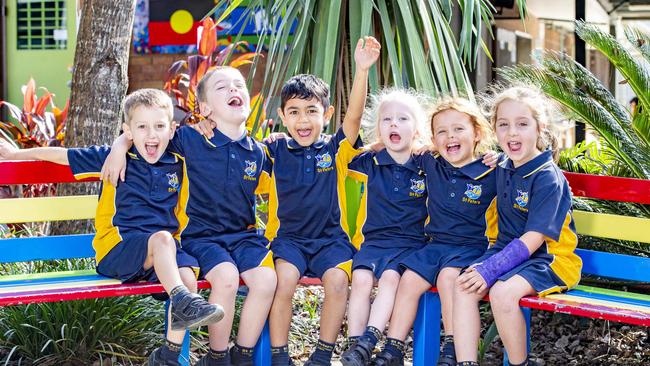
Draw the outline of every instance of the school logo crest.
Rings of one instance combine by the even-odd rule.
[[[255,175],[257,171],[257,165],[255,161],[253,161],[245,160],[246,166],[246,167],[244,170],[247,176],[251,177],[255,176]]]
[[[166,176],[168,180],[168,183],[169,187],[175,190],[177,190],[179,186],[179,181],[178,177],[176,173],[167,173]]]
[[[410,190],[417,194],[422,194],[425,190],[425,184],[424,179],[418,180],[414,179],[410,179],[411,185]]]
[[[482,193],[482,187],[483,186],[479,185],[466,184],[467,188],[467,189],[464,193],[466,197],[470,199],[475,200],[479,199]]]
[[[517,190],[518,195],[516,198],[516,203],[522,208],[527,206],[529,199],[529,194],[530,193],[519,190]]]
[[[327,168],[331,166],[332,164],[332,160],[331,155],[327,152],[323,154],[316,155],[316,163],[317,167],[322,168]]]

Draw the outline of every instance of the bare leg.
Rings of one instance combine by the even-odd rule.
[[[143,269],[149,269],[153,266],[156,275],[168,294],[176,287],[183,284],[179,272],[176,260],[176,243],[171,234],[166,231],[159,231],[150,236],[148,242],[148,250],[147,257],[143,265]]]
[[[239,273],[235,265],[229,262],[223,262],[211,269],[205,277],[210,283],[212,287],[208,302],[212,304],[219,304],[223,307],[225,314],[224,318],[219,322],[208,326],[210,348],[216,351],[222,351],[228,349],[228,342],[231,331],[235,309],[235,300],[239,284]]]
[[[535,294],[536,292],[529,282],[519,275],[515,275],[506,281],[498,281],[490,290],[490,303],[500,337],[507,351],[510,362],[515,364],[524,362],[527,358],[526,329],[525,319],[519,305],[519,300],[525,296]]]
[[[436,282],[436,286],[438,290],[441,301],[442,317],[445,335],[453,335],[453,316],[452,316],[454,289],[456,279],[460,273],[460,268],[446,267],[439,272]]]
[[[453,329],[456,358],[458,362],[465,361],[478,361],[478,356],[477,352],[480,333],[480,323],[479,302],[485,295],[487,291],[484,291],[478,294],[474,292],[470,293],[464,291],[457,281],[453,293],[453,305],[454,309],[452,314],[453,322]]]
[[[241,274],[241,277],[248,287],[248,294],[243,304],[240,317],[240,324],[237,337],[237,344],[244,347],[254,347],[259,337],[267,319],[273,301],[273,297],[276,289],[277,279],[274,269],[269,267],[258,267],[246,271]]]
[[[368,326],[372,326],[382,331],[384,330],[393,310],[394,303],[400,280],[400,274],[393,270],[385,270],[382,274],[378,282],[378,290],[377,295],[372,305]]]
[[[416,273],[407,269],[401,279],[398,286],[395,303],[390,320],[388,332],[388,337],[404,341],[410,330],[416,317],[419,300],[422,294],[431,288],[431,284]]]
[[[339,268],[330,268],[324,274],[322,280],[324,288],[324,300],[321,314],[320,329],[320,340],[330,343],[335,343],[343,321],[347,304],[348,292],[348,286],[349,282],[348,275],[345,271]]]
[[[348,335],[352,337],[362,335],[368,323],[370,311],[370,299],[371,293],[374,283],[374,276],[372,271],[365,269],[355,269],[352,275],[352,289],[350,295],[348,314]]]
[[[297,268],[292,264],[282,259],[275,259],[275,268],[277,276],[277,286],[269,317],[271,344],[274,347],[284,346],[288,344],[288,340],[289,330],[293,313],[292,300],[298,282],[300,278],[300,274]]]

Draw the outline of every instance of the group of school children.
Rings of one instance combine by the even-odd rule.
[[[160,90],[143,89],[126,96],[124,132],[111,147],[18,149],[0,139],[0,159],[41,159],[69,165],[76,177],[100,176],[104,178],[97,211],[94,242],[98,273],[126,281],[160,280],[172,303],[164,345],[150,353],[148,365],[177,365],[185,329],[208,325],[209,351],[196,365],[252,365],[253,349],[268,317],[273,365],[292,365],[288,345],[294,291],[302,275],[321,278],[324,290],[318,343],[305,366],[329,365],[347,308],[348,346],[340,358],[344,366],[404,365],[405,340],[415,319],[420,296],[434,285],[440,294],[444,333],[438,365],[477,365],[480,318],[478,304],[488,293],[494,318],[511,365],[533,365],[526,348],[525,321],[518,304],[522,296],[547,294],[575,287],[580,278],[581,262],[575,251],[577,238],[571,213],[571,193],[562,173],[555,164],[556,141],[550,132],[547,100],[536,90],[513,86],[490,97],[488,119],[476,103],[464,98],[444,98],[432,104],[413,90],[389,88],[374,96],[366,109],[368,70],[379,58],[380,44],[369,36],[356,44],[354,82],[342,127],[333,135],[321,134],[334,112],[327,83],[312,75],[295,75],[283,85],[278,113],[289,135],[274,134],[262,144],[249,137],[244,124],[250,113],[250,99],[243,76],[236,68],[218,67],[207,72],[196,88],[199,109],[204,120],[198,126],[175,128],[171,99]],[[363,183],[355,232],[349,231],[345,191],[346,176]],[[248,288],[234,345],[228,348],[240,278]],[[268,193],[269,215],[263,237],[256,228],[255,201],[257,193]],[[197,277],[208,280],[212,289],[207,300],[197,294]],[[359,135],[362,119],[370,124],[366,136],[374,142],[364,150]],[[374,352],[388,325],[382,351]],[[492,152],[495,136],[502,154]]]

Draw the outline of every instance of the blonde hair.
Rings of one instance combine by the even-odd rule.
[[[494,147],[496,139],[492,128],[478,105],[464,98],[456,97],[443,97],[434,104],[431,112],[430,123],[431,135],[434,136],[434,130],[433,123],[436,116],[441,113],[448,110],[453,110],[465,114],[469,117],[473,127],[480,137],[479,141],[474,145],[474,154],[477,155],[483,154]]]
[[[165,111],[169,121],[173,121],[173,104],[171,98],[166,93],[161,90],[148,88],[145,88],[134,91],[127,96],[124,101],[124,120],[126,124],[130,124],[133,111],[138,107],[142,106],[159,108]]]
[[[551,111],[552,102],[539,90],[528,86],[513,86],[506,89],[503,89],[490,98],[485,98],[489,110],[490,122],[493,128],[496,128],[496,123],[498,108],[503,101],[510,100],[525,104],[530,110],[533,117],[537,123],[538,137],[536,146],[538,150],[543,151],[550,149],[553,155],[553,159],[557,162],[559,155],[558,139],[552,122]]]
[[[216,66],[209,69],[203,76],[199,81],[196,88],[196,97],[199,102],[206,102],[207,91],[206,90],[208,80],[216,73],[223,70],[234,70],[241,74],[241,72],[236,68],[229,66]]]
[[[382,105],[388,102],[399,102],[409,106],[410,111],[414,118],[415,128],[415,141],[424,144],[428,144],[431,139],[426,124],[428,119],[427,106],[430,102],[430,98],[412,89],[393,87],[383,89],[378,93],[370,96],[368,106],[364,111],[363,120],[363,127],[365,139],[367,143],[380,142],[379,129],[379,112]]]

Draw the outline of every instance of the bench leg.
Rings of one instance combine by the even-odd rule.
[[[439,356],[441,323],[441,306],[439,294],[428,291],[421,296],[417,314],[414,325],[413,363],[413,366],[435,365]]]
[[[270,335],[269,324],[268,320],[267,320],[253,352],[254,362],[254,366],[267,366],[271,365],[271,350]]]
[[[190,332],[186,331],[183,341],[181,351],[178,360],[181,366],[190,366]],[[168,321],[169,313],[168,315],[170,304],[170,300],[165,301],[165,320],[164,324],[165,330],[165,339],[168,327]]]
[[[521,307],[522,312],[524,316],[526,324],[526,337],[527,351],[530,352],[530,328],[531,314],[531,310],[532,309],[528,308]],[[504,355],[503,366],[508,366],[509,364],[507,352],[504,347]]]

